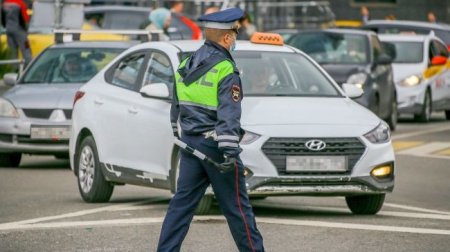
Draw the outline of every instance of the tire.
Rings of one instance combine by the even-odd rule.
[[[445,113],[446,120],[450,120],[450,110],[446,110]]]
[[[431,102],[432,102],[431,98],[431,94],[429,90],[427,90],[427,91],[424,98],[424,103],[420,113],[414,115],[414,120],[418,121],[419,122],[427,122],[429,121],[431,116],[432,106]]]
[[[212,206],[213,200],[213,195],[204,195],[199,202],[197,207],[195,211],[195,215],[206,215],[209,213]]]
[[[20,153],[0,153],[0,167],[6,167],[15,168],[19,166],[21,160],[22,154]]]
[[[379,116],[379,112],[380,108],[379,103],[380,103],[379,99],[377,95],[375,95],[373,104],[369,105],[370,110],[376,115]]]
[[[107,202],[111,197],[114,187],[112,184],[106,181],[100,167],[100,163],[98,157],[98,153],[95,142],[92,136],[87,136],[81,143],[76,156],[75,163],[77,167],[77,182],[80,194],[84,201],[92,203],[101,202]]]
[[[199,202],[194,214],[197,215],[206,215],[209,213],[212,206],[213,200],[214,199],[213,195],[204,195]],[[179,153],[177,157],[178,159],[177,164],[175,167],[175,169],[172,174],[173,174],[171,183],[173,188],[174,188],[173,193],[176,193],[177,187],[177,183],[179,175],[180,162],[179,161],[180,156]]]
[[[398,114],[397,103],[395,99],[392,103],[391,108],[391,112],[389,116],[386,120],[389,126],[391,131],[395,131],[397,125],[398,119]]]
[[[347,205],[352,212],[353,214],[364,215],[373,215],[377,213],[381,208],[384,202],[385,198],[385,194],[376,194],[372,195],[350,196],[346,196],[346,201]]]

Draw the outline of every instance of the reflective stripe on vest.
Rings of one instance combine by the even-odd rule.
[[[181,76],[177,70],[176,75],[176,82],[177,96],[180,104],[184,104],[195,105],[206,108],[212,110],[216,110],[218,106],[218,86],[221,80],[234,72],[233,66],[231,62],[227,60],[225,60],[218,63],[205,74],[197,80],[189,85],[185,85]],[[180,64],[180,68],[184,66],[187,60],[185,60]]]

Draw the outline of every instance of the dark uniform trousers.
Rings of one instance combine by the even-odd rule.
[[[245,185],[244,168],[242,162],[239,158],[234,171],[226,173],[220,173],[215,167],[200,160],[187,152],[181,151],[181,156],[180,171],[177,186],[177,191],[170,203],[162,228],[158,247],[158,251],[180,251],[181,244],[187,233],[197,205],[204,194],[207,187],[211,184],[216,198],[221,209],[226,218],[231,232],[239,251],[264,251],[262,237],[256,226],[255,218],[252,211]],[[190,136],[187,135],[182,137],[182,141],[202,152],[216,161],[221,162],[224,160],[223,155],[218,148],[218,143],[211,138],[205,139],[204,135]]]

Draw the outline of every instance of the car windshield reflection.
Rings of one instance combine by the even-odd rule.
[[[239,69],[245,96],[329,96],[334,97],[341,95],[334,86],[312,62],[302,55],[298,54],[274,52],[238,51],[233,56]]]

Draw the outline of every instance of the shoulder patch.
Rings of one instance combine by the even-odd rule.
[[[234,102],[239,102],[241,97],[240,92],[241,94],[240,86],[235,84],[233,85],[232,86],[231,91],[231,95]]]

